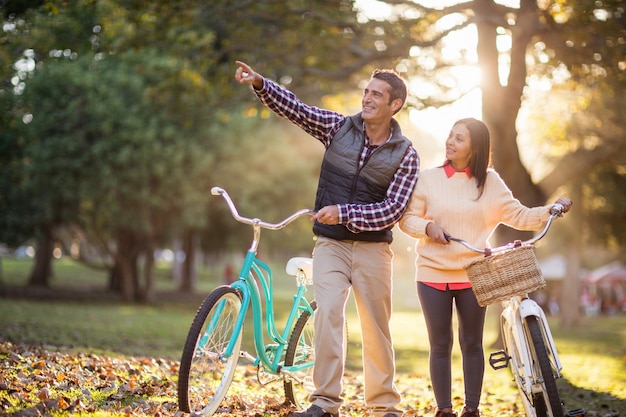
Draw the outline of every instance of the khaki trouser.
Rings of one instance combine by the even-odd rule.
[[[345,366],[346,338],[345,308],[352,287],[361,326],[363,342],[362,348],[364,379],[364,397],[366,405],[376,417],[391,412],[399,416],[403,414],[397,407],[401,399],[394,384],[395,372],[395,360],[390,331],[392,275],[392,263],[393,255],[389,243],[381,242],[339,241],[319,236],[314,250],[313,261],[315,299],[318,306],[314,316],[315,338],[315,363],[313,377],[316,388],[311,397],[311,401],[328,412],[337,413],[343,402],[342,393],[342,379]]]

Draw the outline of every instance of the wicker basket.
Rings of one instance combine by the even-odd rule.
[[[480,305],[484,306],[508,299],[516,295],[522,295],[546,287],[545,280],[541,272],[535,255],[533,246],[521,246],[474,262],[465,267],[474,292]]]

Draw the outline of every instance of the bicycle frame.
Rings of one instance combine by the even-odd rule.
[[[252,361],[255,366],[261,364],[273,374],[292,371],[302,369],[306,365],[288,366],[279,369],[279,363],[288,342],[289,332],[301,312],[306,310],[313,314],[313,309],[304,295],[307,287],[299,282],[297,291],[282,334],[278,331],[273,312],[273,275],[269,266],[257,258],[253,251],[249,250],[243,263],[238,281],[230,285],[242,295],[242,307],[236,321],[236,330],[224,354],[225,357],[232,355],[232,350],[239,335],[243,329],[243,325],[248,308],[252,307],[252,311],[256,357],[242,351],[241,355]],[[267,328],[265,330],[274,344],[265,345],[265,340],[262,320],[264,316]],[[265,298],[265,314],[263,313],[261,297],[257,280],[261,283],[261,287]],[[267,353],[272,351],[273,355]]]
[[[276,230],[281,229],[299,217],[314,211],[306,209],[300,210],[278,223],[269,223],[256,218],[241,217],[225,190],[215,186],[210,192],[214,195],[221,195],[227,203],[233,217],[239,222],[253,227],[252,243],[246,254],[237,280],[231,284],[217,287],[203,300],[191,324],[182,353],[178,384],[178,400],[181,411],[188,412],[195,416],[214,414],[225,397],[233,380],[239,358],[247,358],[257,367],[257,381],[263,386],[279,379],[283,381],[286,400],[300,408],[311,393],[310,383],[314,360],[312,345],[313,331],[309,324],[316,308],[316,301],[309,302],[304,296],[312,277],[312,260],[308,258],[291,258],[287,264],[286,271],[288,275],[296,277],[297,287],[284,329],[280,333],[274,316],[273,275],[271,268],[256,256],[262,229]],[[247,312],[252,314],[254,354],[240,350]],[[272,342],[266,344],[266,338]]]
[[[255,357],[242,350],[241,355],[252,361],[256,365],[261,364],[274,375],[281,371],[287,373],[307,366],[279,367],[279,362],[288,343],[289,331],[301,312],[305,310],[313,315],[313,308],[303,295],[306,290],[306,285],[298,281],[298,288],[282,334],[277,329],[273,311],[273,275],[270,267],[256,256],[260,240],[261,229],[266,228],[272,230],[280,229],[298,217],[304,214],[313,214],[311,210],[306,209],[300,210],[278,224],[271,224],[255,218],[250,219],[240,216],[234,204],[226,191],[218,187],[213,187],[211,191],[212,195],[221,195],[225,200],[234,218],[241,223],[252,225],[253,229],[253,239],[240,270],[239,279],[230,286],[242,295],[242,306],[236,322],[236,329],[223,356],[228,357],[232,354],[236,341],[243,329],[243,325],[248,308],[251,306],[253,314],[254,340],[257,357]],[[266,346],[262,321],[264,316],[267,326],[267,334],[274,343]],[[261,283],[265,301],[265,316],[263,312],[261,298],[257,281]],[[273,355],[267,353],[272,351]]]
[[[516,296],[502,303],[504,308],[501,314],[501,329],[505,345],[505,349],[511,360],[516,361],[513,365],[514,377],[518,378],[524,389],[527,400],[532,403],[532,394],[540,391],[537,384],[541,383],[532,365],[533,361],[528,342],[530,338],[525,323],[526,318],[532,316],[537,317],[544,339],[547,343],[547,347],[555,373],[555,378],[560,378],[562,367],[550,329],[544,312],[535,301],[527,297]],[[512,349],[516,349],[516,354],[511,355]],[[510,347],[511,341],[515,345]]]

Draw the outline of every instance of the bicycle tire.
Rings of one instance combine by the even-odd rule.
[[[291,334],[286,351],[284,365],[289,366],[314,361],[315,355],[313,341],[314,334],[313,325],[310,319],[312,316],[309,311],[303,311],[296,323]],[[302,379],[304,383],[299,383],[288,378],[284,380],[284,390],[287,401],[299,409],[305,409],[310,395],[314,391],[314,386],[312,378],[313,366],[312,366],[298,373],[298,377]],[[317,306],[314,300],[311,304],[312,309],[315,310]]]
[[[531,354],[535,361],[536,371],[540,378],[541,389],[542,393],[534,396],[535,400],[535,407],[538,413],[545,411],[547,417],[564,417],[563,410],[556,383],[556,381],[541,327],[537,318],[533,316],[526,317],[526,322],[529,333],[531,345]]]
[[[208,295],[200,306],[190,327],[184,347],[180,364],[178,383],[178,401],[180,410],[195,415],[209,416],[215,412],[224,398],[231,384],[237,364],[239,356],[243,331],[241,331],[233,349],[232,355],[227,358],[222,358],[222,353],[229,344],[236,326],[236,321],[242,306],[241,295],[234,289],[227,286],[222,286],[217,288]]]

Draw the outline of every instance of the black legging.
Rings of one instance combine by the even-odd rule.
[[[483,332],[486,308],[478,305],[475,295],[471,289],[442,291],[418,282],[417,287],[418,295],[428,331],[430,346],[429,364],[431,380],[438,408],[452,408],[451,389],[451,354],[453,343],[452,314],[454,302],[456,307],[459,326],[459,342],[462,355],[464,384],[465,390],[465,406],[472,408],[478,408],[482,387],[484,371]]]

